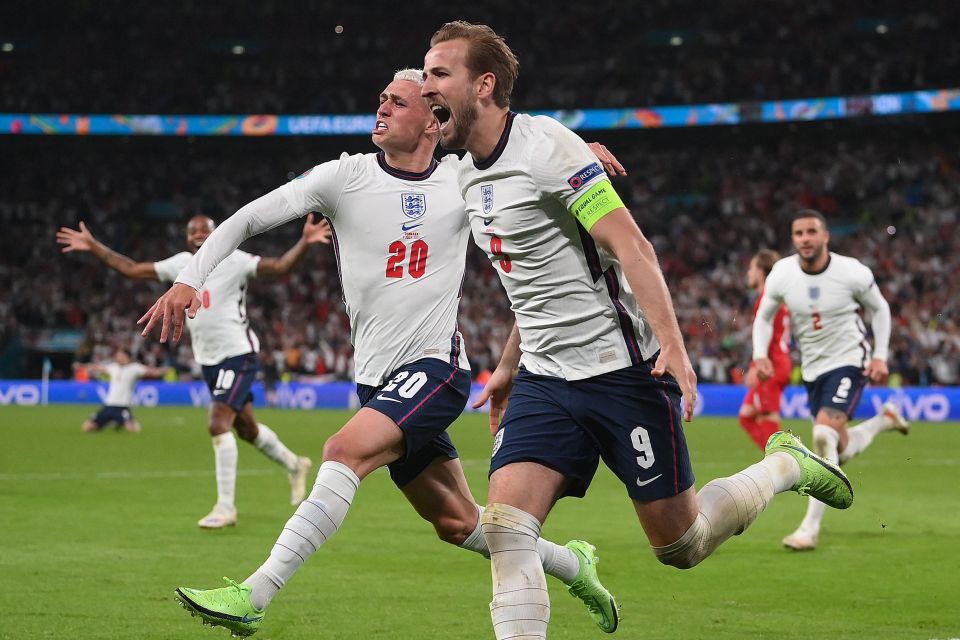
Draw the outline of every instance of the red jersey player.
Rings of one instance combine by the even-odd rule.
[[[762,449],[770,435],[780,430],[780,418],[779,411],[782,393],[789,381],[792,366],[789,351],[789,317],[786,307],[781,305],[774,319],[774,330],[769,347],[768,354],[774,366],[774,375],[766,380],[759,380],[754,363],[751,364],[746,377],[748,391],[739,412],[740,423],[755,443]],[[747,285],[758,292],[753,311],[754,318],[762,295],[766,278],[773,266],[781,258],[777,252],[765,249],[760,251],[751,259],[747,272]]]

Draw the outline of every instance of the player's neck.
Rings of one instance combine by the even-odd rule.
[[[812,261],[803,260],[802,257],[800,261],[801,268],[805,273],[818,274],[825,270],[830,261],[830,256],[829,251],[825,250]]]
[[[432,149],[426,148],[418,148],[412,152],[392,151],[384,150],[384,159],[391,168],[410,173],[414,173],[418,174],[426,172],[430,167],[433,157],[433,153]]]
[[[466,145],[467,150],[471,155],[475,162],[482,162],[491,156],[496,148],[506,126],[509,115],[509,109],[497,107],[483,111],[474,126]]]

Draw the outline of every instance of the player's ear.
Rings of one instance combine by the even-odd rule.
[[[480,74],[475,81],[475,92],[478,99],[483,100],[492,98],[496,83],[496,76],[490,72],[485,72],[487,73]]]

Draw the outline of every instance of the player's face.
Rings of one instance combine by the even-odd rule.
[[[117,350],[114,356],[115,362],[121,365],[127,365],[130,361],[130,357],[125,351],[121,350]]]
[[[749,288],[755,289],[759,287],[763,279],[764,274],[762,269],[757,264],[756,258],[751,258],[747,272],[747,284]]]
[[[373,143],[386,151],[400,151],[411,152],[417,148],[428,128],[435,127],[435,120],[425,101],[420,94],[420,87],[417,83],[407,80],[395,80],[388,85],[380,95],[380,105],[377,111],[377,118],[372,135]]]
[[[440,124],[441,144],[446,149],[464,149],[479,113],[473,74],[466,65],[466,59],[469,43],[461,38],[436,44],[425,55],[424,70],[425,82],[422,88],[422,94]]]
[[[214,224],[211,219],[203,216],[196,216],[189,221],[186,230],[186,239],[188,248],[192,253],[196,253],[207,238],[214,231]]]
[[[807,262],[815,262],[825,253],[829,238],[829,234],[818,218],[799,218],[792,223],[792,238],[794,246],[802,259]]]

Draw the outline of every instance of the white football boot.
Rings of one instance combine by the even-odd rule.
[[[235,507],[230,507],[222,505],[218,503],[213,508],[211,512],[198,521],[198,526],[207,529],[217,529],[226,527],[236,525],[237,521],[237,512]]]

